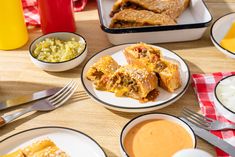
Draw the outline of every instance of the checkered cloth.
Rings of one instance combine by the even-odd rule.
[[[194,74],[192,75],[193,81],[192,85],[194,89],[198,99],[201,110],[204,116],[221,121],[226,122],[230,122],[226,119],[215,110],[215,108],[213,100],[213,91],[216,84],[218,82],[223,78],[230,75],[235,74],[235,72],[228,72],[224,73],[218,72],[219,73],[205,74]],[[228,142],[234,146],[235,146],[235,131],[211,131],[213,134],[219,137]],[[216,152],[218,157],[229,157],[229,155],[228,155],[222,151],[220,149],[216,148]]]
[[[25,20],[27,25],[34,26],[40,26],[40,18],[38,12],[37,4],[37,0],[22,0],[23,7],[24,11]],[[77,12],[83,10],[86,5],[88,0],[74,0],[74,11]]]

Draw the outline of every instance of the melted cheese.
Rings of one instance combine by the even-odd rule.
[[[129,88],[122,86],[121,88],[115,89],[115,95],[119,97],[124,96],[126,92],[127,94],[129,92]]]

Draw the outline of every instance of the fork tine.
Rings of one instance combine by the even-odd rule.
[[[196,116],[192,113],[188,112],[187,110],[183,110],[182,113],[184,115],[193,121],[195,121],[195,122],[200,124],[201,125],[206,126],[204,127],[209,127],[210,126],[210,122],[207,121]]]
[[[67,90],[67,87],[74,81],[72,80],[70,81],[68,82],[70,83],[65,84],[67,85],[63,87],[63,88],[53,95],[47,98],[47,100],[50,100],[56,97],[62,93],[66,88]]]
[[[206,123],[207,123],[206,119],[204,119],[204,117],[199,116],[197,113],[186,108],[183,108],[183,109],[182,113],[186,115],[191,117],[191,116],[197,119]]]
[[[196,115],[194,116],[197,117],[202,120],[210,122],[213,122],[214,120],[210,118],[203,116],[202,115],[191,110],[187,108],[184,108],[182,109],[190,114]]]
[[[50,100],[51,103],[56,104],[61,101],[64,100],[62,99],[68,95],[68,92],[69,94],[72,89],[73,91],[73,88],[78,84],[76,82],[72,82],[74,83],[72,84],[63,92],[62,93],[52,100]]]
[[[205,127],[205,126],[199,124],[185,116],[182,117],[186,119],[186,120],[199,127],[207,130],[209,129],[209,127]]]
[[[66,93],[69,89],[70,91],[71,86],[72,88],[74,84],[77,84],[75,83],[77,82],[73,81],[69,84],[67,84],[69,85],[65,87],[67,88],[63,88],[65,89],[61,92],[59,93],[61,94],[57,94],[54,98],[50,99],[50,102],[53,102],[60,98],[60,97],[64,95],[64,93]]]
[[[76,90],[78,86],[78,85],[75,81],[75,83],[71,88],[70,86],[70,90],[65,93],[60,98],[53,102],[50,102],[56,107],[58,107],[65,103],[74,93]]]

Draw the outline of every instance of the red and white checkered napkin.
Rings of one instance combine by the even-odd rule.
[[[40,26],[40,18],[38,12],[37,4],[37,0],[22,0],[23,7],[24,11],[25,21],[27,25],[36,26]],[[88,0],[74,0],[74,11],[77,12],[83,10],[86,5]]]
[[[235,74],[235,72],[227,72],[223,73],[219,72],[218,73],[206,74],[194,74],[192,75],[193,81],[192,85],[194,89],[198,99],[201,110],[204,116],[214,119],[216,119],[225,122],[230,122],[226,119],[216,111],[213,100],[213,91],[216,84],[218,82],[223,78],[230,75]],[[235,131],[211,131],[213,134],[219,137],[228,142],[234,146],[235,146]],[[220,149],[216,148],[216,152],[218,157],[229,157],[229,155],[228,155],[222,151]]]

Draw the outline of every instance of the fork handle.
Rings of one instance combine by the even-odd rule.
[[[35,110],[30,107],[22,109],[19,111],[15,112],[11,114],[1,116],[0,119],[0,127],[1,127],[7,124],[8,123],[9,123],[23,115],[29,112],[33,111]]]

